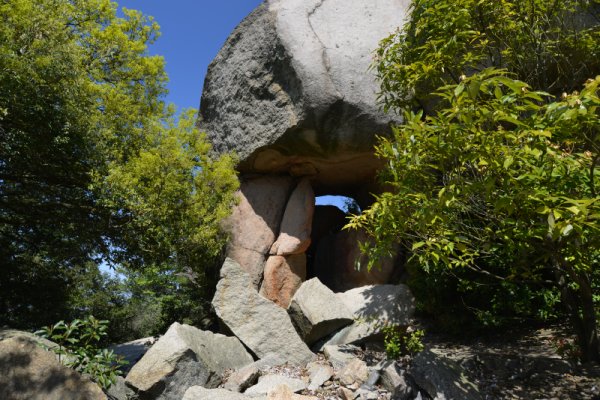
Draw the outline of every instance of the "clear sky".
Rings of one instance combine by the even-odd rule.
[[[165,56],[166,68],[170,81],[168,85],[169,91],[168,102],[174,103],[179,109],[191,107],[198,108],[205,74],[209,64],[216,55],[231,32],[262,0],[212,0],[115,0],[119,6],[142,11],[146,15],[153,16],[161,27],[161,36],[150,48],[150,53]]]

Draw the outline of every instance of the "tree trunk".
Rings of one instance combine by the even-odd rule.
[[[571,324],[577,336],[578,344],[581,350],[581,361],[594,361],[600,363],[600,351],[598,337],[597,324],[595,310],[593,302],[593,293],[589,279],[585,273],[581,272],[577,272],[570,266],[556,259],[554,263],[557,281],[561,294],[561,300],[571,321]],[[576,291],[569,287],[569,281],[576,283],[580,288]]]

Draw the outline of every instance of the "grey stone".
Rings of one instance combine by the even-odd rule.
[[[239,393],[234,392],[224,389],[209,389],[199,386],[192,386],[186,390],[182,400],[247,400],[251,398]]]
[[[383,113],[377,105],[376,96],[379,89],[373,73],[369,71],[373,53],[381,39],[403,24],[410,2],[406,0],[381,0],[374,4],[360,0],[267,0],[251,13],[234,31],[208,69],[200,107],[199,127],[206,132],[218,152],[235,150],[241,159],[240,169],[245,172],[287,172],[294,176],[310,176],[317,185],[330,185],[332,179],[340,192],[352,184],[371,182],[380,164],[371,151],[378,135],[389,134],[389,121],[400,119]]]
[[[335,294],[347,307],[354,314],[355,322],[337,333],[328,340],[324,345],[355,343],[359,343],[371,340],[382,340],[382,328],[388,324],[405,326],[409,324],[415,310],[415,300],[407,285],[370,285]]]
[[[355,358],[343,367],[336,375],[336,376],[343,385],[347,386],[355,384],[362,385],[368,378],[369,371],[367,366],[365,362],[357,358]]]
[[[344,326],[353,322],[353,315],[343,302],[338,299],[335,294],[318,280],[318,278],[313,278],[303,283],[292,298],[288,311],[296,328],[306,343],[311,344],[339,329]]]
[[[110,387],[106,392],[109,400],[129,400],[133,398],[135,394],[133,390],[126,385],[125,378],[118,376],[115,383],[112,385]]]
[[[227,258],[221,269],[221,279],[218,284],[216,292],[212,302],[217,315],[228,328],[255,354],[261,359],[271,353],[276,354],[286,361],[295,364],[304,364],[312,360],[315,356],[298,335],[286,311],[275,304],[259,295],[254,288],[248,274],[234,261]]]
[[[251,364],[251,365],[244,367],[239,370],[232,373],[223,387],[228,390],[236,392],[242,392],[248,388],[256,383],[260,375],[260,369],[255,365]]]
[[[351,361],[356,358],[356,352],[360,350],[358,347],[351,345],[325,345],[323,351],[325,356],[335,369],[341,369]]]
[[[330,366],[316,363],[310,363],[307,367],[308,372],[310,373],[309,380],[309,384],[308,389],[312,391],[316,390],[320,387],[333,376],[333,370]]]
[[[246,396],[255,397],[266,395],[271,391],[282,385],[286,385],[295,393],[299,392],[307,388],[306,384],[303,380],[275,374],[261,376],[257,384],[247,389],[244,393]]]
[[[0,341],[0,394],[0,399],[21,400],[107,400],[106,396],[97,384],[73,370],[59,363],[54,353],[42,349],[35,338],[27,337],[23,335],[14,335],[9,338]]]
[[[252,363],[253,359],[247,352],[239,340],[235,338],[200,330],[191,326],[174,323],[131,370],[126,378],[126,383],[137,391],[141,398],[153,399],[157,398],[166,399],[180,399],[187,389],[192,386],[201,385],[209,388],[218,386],[221,382],[222,373],[227,369],[236,369]]]
[[[459,364],[437,353],[433,350],[428,349],[421,352],[414,357],[410,367],[407,372],[417,385],[426,392],[432,398],[440,400],[462,399],[467,400],[479,400],[483,398],[479,392],[478,387],[468,379]]]
[[[393,394],[393,398],[397,400],[405,400],[412,399],[413,395],[413,391],[404,375],[404,371],[400,369],[397,362],[386,360],[380,364],[381,371],[380,384],[387,390]]]

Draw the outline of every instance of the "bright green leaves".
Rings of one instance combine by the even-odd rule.
[[[555,94],[576,89],[578,84],[588,78],[589,71],[597,70],[600,65],[600,56],[598,46],[600,31],[597,25],[584,26],[575,19],[585,20],[585,14],[590,14],[590,20],[597,16],[597,7],[574,0],[555,2],[539,0],[528,2],[509,0],[462,0],[450,2],[446,0],[414,0],[411,5],[409,22],[404,28],[381,42],[374,66],[380,79],[382,91],[380,95],[386,109],[398,111],[406,106],[434,105],[434,91],[448,82],[459,84],[461,76],[480,71],[489,66],[507,69],[534,87],[550,91]],[[457,92],[464,90],[464,86],[458,85]],[[472,95],[477,89],[472,88]]]
[[[195,110],[189,110],[181,114],[176,124],[173,117],[165,121],[157,120],[147,127],[144,143],[136,154],[130,157],[126,164],[113,162],[102,185],[105,189],[108,205],[128,215],[131,238],[135,240],[147,262],[166,262],[178,268],[195,266],[192,255],[203,254],[206,258],[214,257],[220,252],[223,238],[219,230],[219,223],[229,212],[234,201],[233,194],[239,185],[233,169],[235,160],[226,155],[214,160],[210,154],[211,147],[195,126]]]

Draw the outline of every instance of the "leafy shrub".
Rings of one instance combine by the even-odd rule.
[[[388,359],[396,359],[403,355],[413,355],[423,350],[424,348],[422,341],[424,334],[424,330],[414,330],[409,327],[392,324],[388,324],[383,328],[384,338],[384,346]]]
[[[77,319],[69,323],[61,321],[53,325],[47,326],[35,333],[40,336],[55,342],[59,346],[48,349],[57,354],[61,363],[83,374],[88,375],[104,389],[108,389],[116,380],[117,376],[121,374],[119,367],[128,363],[119,357],[111,350],[99,348],[99,343],[107,334],[108,321],[95,319],[92,315],[84,319]]]

